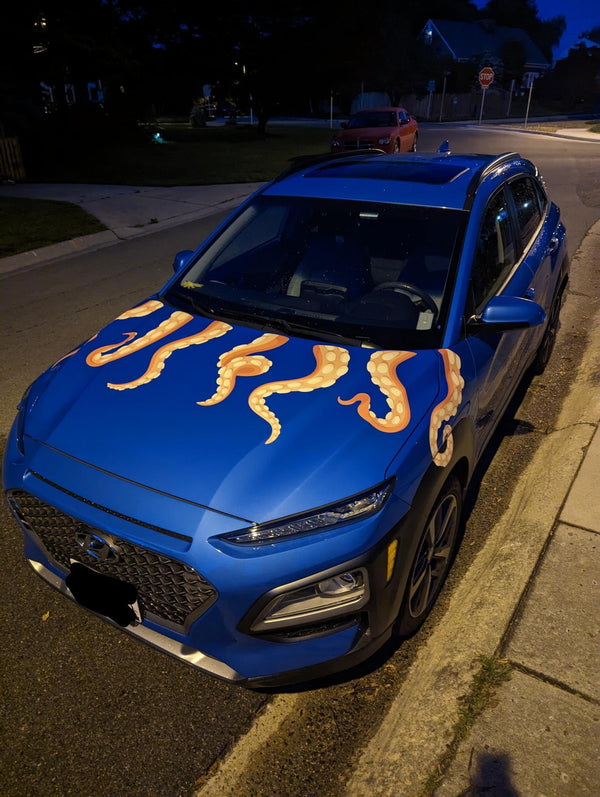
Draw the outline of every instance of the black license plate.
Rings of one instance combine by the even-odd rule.
[[[69,575],[64,580],[76,601],[83,606],[112,620],[123,627],[139,622],[141,618],[137,601],[137,588],[133,585],[115,578],[98,573],[80,562],[72,561]]]

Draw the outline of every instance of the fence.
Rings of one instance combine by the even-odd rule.
[[[402,97],[399,103],[421,121],[429,121],[478,120],[481,109],[482,91],[458,94],[448,93],[435,93],[421,97],[414,95]],[[483,119],[490,118],[501,118],[507,115],[510,99],[509,93],[503,90],[494,90],[488,89],[484,100]]]
[[[11,180],[16,181],[25,179],[26,176],[20,149],[19,143],[17,138],[0,138],[0,180]]]

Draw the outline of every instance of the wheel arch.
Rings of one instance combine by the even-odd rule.
[[[432,461],[419,483],[410,504],[410,508],[407,513],[387,536],[385,543],[386,549],[395,538],[397,542],[397,555],[393,576],[387,583],[381,582],[381,598],[379,602],[378,621],[372,628],[375,633],[381,633],[395,623],[405,593],[410,567],[418,546],[423,526],[430,514],[438,497],[450,479],[456,476],[462,489],[463,499],[473,472],[475,456],[473,426],[469,418],[463,417],[453,429],[453,451],[451,459],[447,466],[441,468]]]

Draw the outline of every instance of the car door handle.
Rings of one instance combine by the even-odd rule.
[[[552,236],[552,237],[548,246],[547,250],[547,254],[551,254],[553,253],[558,249],[560,242],[559,238],[556,236]]]

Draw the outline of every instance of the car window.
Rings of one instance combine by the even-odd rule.
[[[520,238],[523,249],[527,248],[539,225],[542,217],[539,201],[539,196],[535,188],[533,181],[529,178],[521,178],[510,183],[509,188],[513,196],[515,204]]]
[[[387,347],[402,348],[407,332],[416,346],[427,334],[439,336],[445,319],[452,268],[461,245],[466,215],[463,211],[339,200],[293,197],[270,197],[262,195],[249,204],[211,243],[180,277],[176,292],[193,304],[214,303],[222,314],[251,314],[256,323],[283,326],[282,319],[305,324],[316,334],[345,335]]]
[[[503,191],[500,191],[490,202],[483,218],[471,275],[469,313],[480,312],[491,297],[495,295],[505,281],[516,262],[515,249],[512,233],[508,205]]]
[[[372,112],[360,112],[350,119],[348,125],[348,129],[356,129],[376,127],[381,127],[396,126],[396,112],[380,111],[374,111]]]

